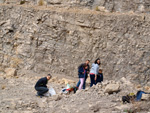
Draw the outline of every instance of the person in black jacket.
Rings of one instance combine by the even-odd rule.
[[[49,81],[52,77],[51,74],[48,74],[47,76],[40,79],[39,79],[35,85],[35,89],[37,92],[37,96],[43,96],[43,94],[47,92],[49,89],[48,90],[46,83],[47,85],[48,79]]]
[[[80,82],[79,89],[80,91],[82,89],[84,82],[86,71],[86,70],[88,66],[85,64],[83,65],[81,65],[78,69],[78,74]]]
[[[90,68],[89,64],[90,60],[86,60],[86,62],[81,64],[78,68],[79,68],[85,64],[87,65],[87,69],[85,69],[86,73],[85,72],[85,77],[83,87],[84,90],[86,87],[86,80],[88,76],[90,69]],[[76,86],[78,88],[80,84],[80,80],[79,80]]]

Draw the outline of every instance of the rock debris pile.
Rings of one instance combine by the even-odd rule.
[[[94,87],[89,87],[89,82],[87,82],[87,88],[84,90],[77,90],[76,94],[72,93],[65,95],[67,94],[62,94],[60,93],[62,88],[66,87],[65,83],[69,83],[73,86],[77,84],[78,79],[76,78],[64,78],[59,76],[61,75],[56,74],[50,82],[49,80],[48,86],[49,86],[53,87],[56,91],[57,94],[53,96],[49,97],[42,97],[42,98],[35,96],[36,92],[34,89],[34,87],[36,80],[41,76],[34,76],[37,74],[33,73],[30,73],[26,74],[22,74],[17,77],[16,76],[12,77],[7,77],[1,76],[0,79],[0,86],[1,86],[0,90],[1,94],[0,99],[0,112],[5,113],[21,113],[19,112],[26,113],[41,113],[39,112],[46,113],[50,113],[48,112],[55,113],[95,113],[93,112],[102,113],[111,113],[118,112],[120,113],[129,110],[138,111],[142,113],[150,111],[149,107],[150,103],[149,101],[150,97],[150,95],[143,96],[143,101],[132,103],[126,104],[122,104],[121,98],[125,95],[132,92],[136,93],[138,89],[139,90],[150,91],[150,87],[146,86],[141,86],[137,84],[135,84],[125,78],[123,78],[117,81],[111,80],[104,80],[104,82],[98,84],[93,86]]]

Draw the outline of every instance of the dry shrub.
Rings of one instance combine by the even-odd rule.
[[[145,101],[139,101],[137,102],[135,101],[131,104],[133,104],[132,108],[128,111],[133,111],[131,112],[127,112],[130,113],[136,113],[141,112],[142,113],[144,111],[148,111],[149,107],[149,104]]]
[[[140,104],[142,103],[139,102],[131,101],[132,105],[133,106],[129,109],[124,109],[123,111],[127,113],[136,113],[140,111],[141,111],[141,107]]]
[[[5,89],[7,87],[4,85],[0,87],[2,88],[0,89]]]
[[[25,4],[26,1],[20,1],[20,5]]]
[[[97,5],[95,8],[96,11],[100,11]]]
[[[43,6],[44,4],[44,0],[39,0],[38,4],[39,6]]]

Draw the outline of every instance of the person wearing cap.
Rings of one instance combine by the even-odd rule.
[[[35,85],[35,89],[37,92],[37,96],[43,96],[43,94],[47,92],[49,89],[48,90],[46,83],[47,85],[48,79],[49,81],[52,77],[51,74],[48,74],[47,76],[39,79]]]

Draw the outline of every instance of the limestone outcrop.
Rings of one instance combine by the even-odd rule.
[[[102,7],[105,7],[108,11],[113,12],[127,12],[131,11],[139,13],[149,13],[150,11],[149,7],[150,1],[148,0],[0,0],[0,3],[11,4],[27,5],[42,6],[51,6],[68,7],[75,7],[88,8],[96,10],[98,6]]]
[[[150,65],[150,40],[149,36],[150,28],[150,21],[149,14],[123,13],[125,14],[117,13],[104,13],[90,10],[86,9],[64,8],[46,7],[23,6],[11,5],[1,5],[0,8],[0,62],[1,72],[7,68],[24,69],[33,70],[36,72],[47,72],[62,73],[71,76],[77,76],[77,68],[79,64],[85,62],[86,58],[91,60],[90,65],[93,63],[96,58],[100,57],[101,61],[101,66],[99,67],[103,69],[104,76],[111,78],[116,78],[118,79],[124,76],[136,80],[140,81],[142,83],[149,81]]]

